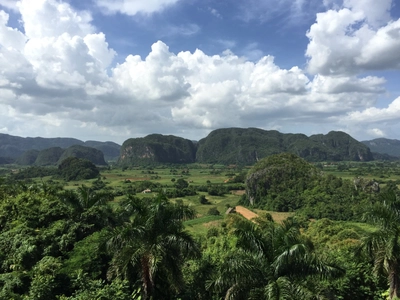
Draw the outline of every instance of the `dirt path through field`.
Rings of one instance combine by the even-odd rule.
[[[259,216],[255,213],[249,210],[242,206],[236,206],[236,212],[240,214],[246,218],[246,219],[250,220],[257,217]]]

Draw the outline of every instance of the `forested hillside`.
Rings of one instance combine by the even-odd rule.
[[[372,152],[378,152],[376,153],[386,154],[397,157],[400,157],[400,141],[395,139],[378,138],[373,140],[367,141],[363,141],[361,142],[370,148]]]
[[[30,137],[24,138],[16,136],[12,136],[7,134],[0,134],[0,156],[3,157],[17,158],[22,155],[25,151],[30,150],[41,150],[53,147],[67,148],[73,145],[81,145],[84,143],[78,139],[70,138],[46,138],[36,137],[34,138]]]
[[[66,158],[73,157],[84,159],[85,159],[91,162],[96,165],[106,165],[107,163],[105,162],[103,153],[101,151],[94,148],[77,145],[73,145],[65,150],[62,154],[58,161],[58,163],[60,163],[66,159]]]
[[[261,129],[253,128],[244,129],[240,128],[229,128],[212,131],[206,138],[199,141],[196,156],[196,161],[202,163],[211,163],[234,164],[251,165],[260,159],[272,154],[276,154],[284,152],[289,152],[297,155],[309,161],[371,161],[373,157],[368,147],[357,141],[347,134],[343,132],[331,132],[326,135],[315,135],[308,137],[301,134],[284,134],[277,131],[266,131]]]
[[[74,145],[79,145],[94,148],[102,151],[106,160],[117,160],[120,152],[120,145],[113,142],[106,142],[88,141],[84,142],[80,140],[72,138],[46,138],[36,137],[34,138],[30,137],[24,138],[0,133],[0,158],[7,159],[9,162],[10,158],[16,160],[17,158],[20,164],[25,161],[32,161],[26,157],[21,157],[26,151],[33,150],[43,150],[56,147],[65,149]],[[40,160],[38,164],[43,164]],[[48,164],[47,160],[45,163]]]
[[[120,165],[137,165],[163,163],[193,163],[195,160],[196,148],[192,141],[171,135],[167,136],[159,134],[154,134],[141,138],[135,138],[129,139],[122,144],[120,157],[118,161]]]
[[[251,165],[267,156],[286,152],[297,155],[311,162],[334,161],[350,161],[397,160],[393,155],[400,155],[400,141],[395,140],[379,139],[371,141],[359,142],[346,133],[338,131],[332,131],[325,135],[319,134],[308,137],[303,134],[286,134],[273,130],[269,131],[256,128],[224,128],[212,131],[208,136],[197,142],[175,136],[169,136],[158,134],[153,134],[140,138],[132,138],[125,141],[122,146],[112,142],[82,141],[71,139],[58,138],[54,139],[34,138],[23,138],[0,134],[0,156],[4,162],[15,161],[20,164],[50,165],[59,153],[56,148],[69,148],[70,144],[91,147],[103,152],[105,160],[118,161],[119,165],[127,166],[169,163],[176,164],[197,162],[202,163],[220,164]],[[93,163],[102,164],[101,160],[90,159]],[[41,153],[37,152],[48,148],[52,149]],[[368,145],[377,153],[372,154]]]

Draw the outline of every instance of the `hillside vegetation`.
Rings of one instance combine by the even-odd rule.
[[[60,163],[66,159],[66,158],[73,157],[89,160],[91,162],[96,165],[106,165],[107,163],[105,162],[103,153],[101,151],[94,148],[77,145],[73,145],[64,151],[59,159],[58,163]]]
[[[394,180],[400,178],[398,162],[347,162],[331,164],[312,164],[293,154],[283,153],[261,159],[250,169],[232,166],[198,164],[167,166],[145,166],[133,168],[102,168],[99,175],[94,165],[86,160],[72,157],[66,159],[59,167],[34,167],[9,170],[9,174],[0,178],[0,299],[71,300],[108,299],[122,300],[137,299],[291,299],[395,300],[400,293],[398,266],[400,262],[399,219],[400,193]],[[368,190],[367,179],[357,178],[360,183],[326,174],[340,171],[347,177],[355,174],[382,175],[382,190]],[[244,190],[245,186],[249,195],[254,195],[253,206],[248,208],[256,218],[249,221],[238,213],[224,214],[228,207],[230,212],[240,198],[241,204],[250,205]],[[292,211],[279,221],[274,210],[265,211],[268,207],[283,211]],[[26,182],[17,179],[40,177]],[[95,179],[69,182],[95,176]],[[42,171],[56,171],[45,176]],[[85,176],[93,170],[92,176]]]
[[[205,138],[199,141],[196,156],[196,161],[200,163],[210,163],[233,164],[252,165],[260,159],[272,154],[287,152],[295,154],[309,161],[369,161],[374,159],[368,147],[357,141],[347,134],[343,132],[331,132],[326,135],[315,135],[308,137],[302,134],[284,134],[277,131],[266,131],[261,129],[253,128],[244,129],[240,128],[228,128],[213,131]]]
[[[0,133],[0,158],[7,159],[6,161],[10,161],[10,158],[15,160],[21,157],[26,151],[33,150],[43,150],[56,147],[64,149],[68,148],[74,145],[79,145],[94,148],[102,151],[106,160],[117,160],[120,152],[120,145],[113,142],[108,142],[88,141],[84,142],[80,140],[72,138],[56,138],[28,137],[26,138]],[[23,162],[26,158],[18,159]],[[42,164],[41,159],[38,164]],[[49,162],[45,161],[46,165]]]
[[[159,134],[154,134],[141,138],[135,138],[129,139],[123,143],[119,160],[119,165],[137,165],[163,163],[193,163],[195,160],[196,147],[192,141],[183,138],[170,135],[166,136]]]
[[[378,138],[373,140],[367,141],[362,141],[362,143],[369,147],[373,153],[374,152],[386,154],[397,157],[400,157],[400,141],[395,139]]]
[[[184,138],[170,135],[153,134],[140,138],[131,138],[125,141],[122,146],[112,142],[87,141],[83,142],[75,139],[57,138],[53,139],[39,138],[23,138],[0,134],[0,161],[7,162],[14,162],[17,158],[17,163],[21,164],[52,165],[60,151],[53,148],[67,148],[73,145],[86,146],[100,150],[107,161],[118,161],[119,165],[127,167],[131,166],[165,164],[184,164],[196,162],[203,164],[252,165],[263,158],[273,154],[286,153],[291,153],[299,156],[310,162],[337,161],[357,161],[366,162],[374,160],[397,160],[400,153],[400,141],[383,139],[359,142],[346,133],[338,131],[332,131],[327,134],[317,134],[309,137],[303,134],[286,134],[273,130],[269,131],[256,128],[224,128],[215,130],[197,143]],[[102,164],[101,159],[87,158],[96,164]],[[45,149],[52,149],[39,154],[35,151],[25,152],[31,150],[41,151]],[[34,155],[40,156],[37,162]],[[371,153],[369,146],[376,152]],[[70,149],[70,153],[75,151]]]
[[[300,212],[310,218],[326,218],[346,220],[361,220],[361,209],[363,204],[368,205],[367,199],[374,193],[379,192],[379,185],[373,181],[359,179],[351,181],[330,175],[326,175],[315,167],[296,155],[285,153],[267,157],[255,164],[249,172],[246,179],[246,197],[242,198],[242,203],[246,205],[250,205],[268,210],[284,212],[293,211]]]

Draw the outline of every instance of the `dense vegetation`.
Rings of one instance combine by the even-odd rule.
[[[121,146],[113,142],[106,142],[90,141],[86,141],[85,144],[86,147],[91,147],[100,150],[104,155],[104,159],[107,161],[117,161],[120,154],[120,152]]]
[[[68,157],[61,162],[58,167],[59,175],[62,178],[66,181],[75,180],[93,179],[99,176],[99,171],[93,163],[88,160],[74,157]]]
[[[119,160],[119,164],[124,166],[145,165],[160,163],[193,163],[195,159],[196,148],[192,141],[171,135],[170,136],[166,136],[158,134],[153,134],[142,138],[134,138],[126,140],[123,144],[121,150],[121,154]]]
[[[59,147],[53,147],[51,148],[45,149],[40,151],[34,163],[34,164],[39,166],[56,165],[60,159],[64,151],[65,150]]]
[[[251,165],[269,155],[287,152],[295,154],[311,162],[334,161],[360,161],[383,160],[395,160],[399,154],[399,141],[395,140],[379,139],[360,143],[344,132],[330,132],[326,135],[320,134],[308,137],[303,134],[284,134],[274,130],[270,131],[254,128],[226,128],[215,130],[197,143],[180,137],[154,134],[141,138],[135,138],[126,140],[123,147],[113,142],[82,141],[74,139],[62,138],[49,139],[43,138],[24,138],[0,134],[0,162],[9,163],[18,158],[21,165],[29,164],[42,165],[54,164],[55,155],[59,155],[59,151],[55,151],[56,147],[65,149],[74,145],[86,146],[100,150],[104,155],[104,159],[108,161],[119,161],[121,166],[153,165],[167,163],[202,163],[246,165]],[[53,148],[47,152],[39,153],[40,158],[35,161],[36,152],[25,152],[31,150],[40,150]],[[96,164],[101,164],[100,160],[89,159]],[[374,152],[372,154],[367,146],[371,147]],[[89,157],[76,156],[82,158]]]
[[[41,150],[53,147],[57,147],[66,148],[72,146],[72,145],[83,144],[83,142],[79,140],[71,138],[40,138],[42,137],[30,138],[31,137],[24,138],[16,136],[12,136],[7,134],[0,134],[0,157],[6,157],[17,158],[25,152],[25,151],[34,149],[35,150]]]
[[[28,186],[7,185],[3,183],[1,187],[0,217],[0,299],[7,299],[63,300],[90,299],[176,299],[313,299],[324,297],[328,299],[385,299],[384,293],[395,296],[398,291],[397,285],[387,285],[384,270],[371,262],[369,255],[380,255],[385,253],[378,247],[384,247],[397,232],[398,224],[391,229],[382,227],[382,231],[369,231],[353,225],[323,219],[310,223],[292,217],[279,224],[272,221],[269,215],[262,216],[252,222],[236,215],[227,216],[222,227],[211,227],[203,237],[196,239],[184,229],[184,221],[195,217],[195,210],[179,201],[172,202],[161,194],[154,198],[138,198],[129,194],[111,208],[112,195],[83,186],[74,191],[67,191],[56,185],[41,184]],[[382,215],[378,206],[368,214],[379,226]],[[379,244],[372,242],[382,234]],[[375,264],[385,260],[375,259]],[[393,274],[389,265],[388,274]],[[383,222],[382,226],[392,224]]]
[[[88,141],[84,142],[80,140],[71,138],[43,138],[39,137],[33,138],[24,138],[0,133],[0,164],[2,159],[2,158],[15,159],[20,158],[26,151],[33,150],[43,150],[51,148],[60,148],[65,149],[75,145],[79,145],[94,148],[102,151],[106,160],[116,160],[120,152],[120,145],[112,142],[106,142]],[[43,160],[38,161],[35,165],[43,165]],[[44,162],[47,166],[49,163],[45,158]],[[41,155],[46,156],[46,152]],[[25,165],[22,161],[20,164]],[[33,160],[30,164],[34,164]],[[60,158],[60,155],[57,160]]]
[[[304,158],[309,161],[369,161],[373,159],[372,155],[368,147],[357,141],[344,132],[331,132],[326,135],[315,135],[308,137],[302,134],[284,134],[277,131],[266,131],[261,129],[253,128],[244,129],[240,128],[226,128],[212,131],[207,137],[199,141],[196,157],[196,161],[202,163],[211,163],[232,164],[251,165],[260,159],[272,154],[276,154],[284,152],[289,152]]]
[[[101,151],[94,148],[77,145],[73,145],[65,150],[62,154],[58,162],[59,163],[70,157],[74,157],[91,161],[93,164],[98,165],[106,165],[106,162],[105,162],[103,153]]]
[[[95,180],[66,183],[55,176],[49,181],[42,179],[28,183],[16,180],[16,175],[25,173],[23,169],[0,179],[0,299],[32,300],[145,299],[316,299],[375,300],[394,299],[399,294],[400,234],[399,220],[400,200],[396,181],[392,180],[400,176],[397,163],[344,163],[328,165],[311,164],[292,154],[286,153],[271,156],[261,160],[249,170],[228,166],[179,165],[156,168],[149,166],[133,169],[104,170]],[[245,205],[252,196],[258,217],[250,221],[237,214],[223,215],[217,201],[223,201],[225,209],[237,205],[231,199],[240,199],[229,192],[242,192],[245,186],[248,191],[240,200]],[[89,161],[70,157],[61,164],[68,176],[82,166],[95,167]],[[293,212],[278,223],[271,209]],[[376,190],[370,179],[355,176],[377,176],[381,188]],[[33,167],[24,170],[49,170],[53,168]],[[332,174],[340,171],[345,179]],[[269,208],[269,212],[259,208]]]
[[[292,154],[285,153],[270,156],[258,162],[249,172],[246,182],[246,197],[242,198],[242,203],[247,203],[256,207],[261,207],[267,210],[280,211],[298,211],[310,218],[325,218],[345,220],[360,220],[362,215],[361,207],[368,202],[372,195],[379,190],[374,181],[368,180],[346,180],[330,175],[325,175],[318,169],[299,157]]]

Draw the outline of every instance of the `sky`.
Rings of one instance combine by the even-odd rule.
[[[383,137],[400,140],[400,0],[120,0],[0,0],[0,133],[29,137],[73,137],[83,140],[112,141],[122,144],[127,138],[142,137],[153,133],[170,134],[198,141],[214,129],[232,127],[254,127],[286,133],[325,134],[332,130],[342,130],[360,141]]]

